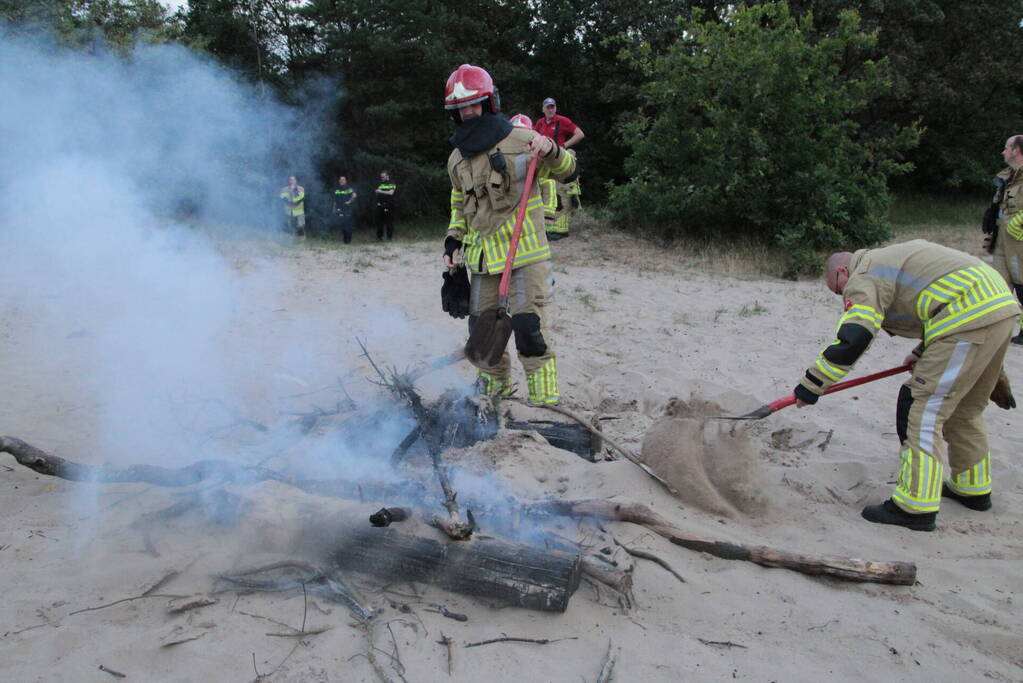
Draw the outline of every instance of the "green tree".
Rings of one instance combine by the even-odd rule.
[[[1020,132],[1019,112],[1023,106],[1023,72],[1008,54],[1023,36],[1023,0],[854,0],[790,0],[792,11],[813,11],[815,28],[822,36],[834,30],[837,11],[850,6],[860,13],[865,30],[878,32],[877,54],[889,56],[894,88],[871,104],[860,120],[868,127],[879,121],[908,125],[919,120],[924,130],[920,145],[906,157],[916,165],[913,173],[900,180],[898,185],[928,189],[988,187],[988,178],[1001,163],[998,156],[1006,137]]]
[[[622,130],[632,152],[625,163],[629,181],[612,189],[611,206],[619,224],[653,223],[669,235],[685,234],[711,236],[743,234],[779,244],[791,255],[790,275],[815,269],[815,249],[871,245],[889,236],[887,178],[908,170],[900,155],[915,144],[919,132],[911,126],[876,128],[868,134],[852,118],[888,88],[887,63],[863,58],[874,48],[875,36],[861,32],[856,12],[842,11],[834,31],[827,37],[815,37],[810,15],[797,21],[784,2],[738,8],[722,20],[679,19],[683,36],[662,56],[643,49],[627,58],[643,67],[646,82],[640,90],[644,108]]]
[[[83,48],[99,39],[123,51],[130,50],[136,41],[142,39],[152,42],[163,42],[180,37],[181,26],[169,17],[166,9],[156,0],[0,0],[0,16],[8,21],[15,32],[51,32],[65,44]]]

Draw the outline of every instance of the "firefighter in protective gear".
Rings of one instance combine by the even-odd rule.
[[[556,142],[567,150],[571,149],[571,154],[576,155],[575,147],[586,135],[570,118],[557,113],[557,103],[553,98],[547,97],[542,104],[543,117],[537,120],[533,127],[539,133],[553,138]],[[578,177],[570,183],[558,183],[556,187],[556,199],[553,219],[547,225],[548,238],[553,241],[569,236],[569,217],[581,208],[581,187]]]
[[[569,219],[581,206],[581,190],[578,180],[568,183],[556,183],[545,169],[542,180],[551,183],[552,201],[549,210],[549,218],[546,229],[548,239],[554,241],[560,240],[569,235]],[[567,153],[575,157],[575,151],[566,149]]]
[[[445,88],[444,103],[456,126],[450,141],[455,148],[448,159],[448,172],[451,182],[451,214],[442,258],[446,269],[462,259],[471,273],[470,334],[483,311],[496,309],[500,277],[503,273],[522,192],[528,193],[527,208],[512,268],[508,301],[516,348],[527,377],[528,397],[533,404],[555,404],[559,399],[556,362],[548,322],[550,250],[543,227],[545,211],[542,191],[536,179],[530,187],[522,187],[531,156],[538,156],[538,168],[548,169],[555,180],[569,181],[576,176],[575,160],[549,138],[512,125],[500,112],[499,94],[489,74],[480,67],[463,64],[450,75]],[[510,357],[507,351],[496,366],[478,365],[480,390],[492,396],[512,392]]]
[[[537,174],[544,206],[545,231],[549,236],[556,218],[558,202],[558,183],[550,176],[550,172],[546,168]],[[533,130],[533,123],[529,117],[521,113],[513,116],[509,119],[513,126],[528,130]]]
[[[996,176],[996,182],[1000,179],[1005,184],[1000,190],[1001,197],[998,208],[997,235],[993,252],[993,265],[1015,291],[1018,299],[1023,302],[1023,135],[1015,135],[1007,139],[1002,155],[1007,167]],[[1014,344],[1023,345],[1023,328],[1011,339]]]
[[[303,238],[305,237],[305,223],[304,204],[305,192],[303,187],[298,185],[296,176],[292,175],[288,180],[288,185],[282,189],[279,196],[283,204],[286,221],[286,230],[291,233]]]
[[[862,516],[871,522],[900,525],[914,530],[933,531],[941,497],[951,498],[976,511],[990,508],[992,484],[987,437],[982,413],[989,399],[998,400],[1003,407],[1014,405],[1002,368],[1003,359],[1021,311],[1005,282],[994,269],[973,256],[920,239],[883,248],[833,254],[826,263],[827,288],[843,297],[845,311],[838,321],[835,341],[827,346],[794,390],[799,407],[814,403],[832,383],[843,379],[882,328],[891,334],[922,340],[906,360],[913,365],[912,377],[899,389],[895,426],[901,442],[900,467],[896,487],[889,501],[864,508]],[[948,445],[949,478],[946,483],[941,455],[943,439]]]

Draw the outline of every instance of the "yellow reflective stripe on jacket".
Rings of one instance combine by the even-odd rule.
[[[286,189],[280,193],[280,199],[288,201],[288,204],[284,206],[285,215],[290,216],[300,216],[304,215],[304,202],[305,192],[301,192],[292,198],[289,191]]]
[[[542,190],[541,197],[545,192],[548,199],[544,204],[545,218],[551,218],[556,214],[557,206],[557,185],[556,181],[549,177],[538,180],[538,182],[541,186]]]
[[[536,209],[543,209],[543,199],[539,194],[529,199],[512,268],[516,268],[530,263],[548,258],[550,251],[545,239],[541,239],[532,215]],[[487,272],[495,274],[503,272],[509,249],[517,215],[517,209],[494,234],[488,237],[481,237],[477,234],[486,264]],[[468,263],[474,269],[478,267],[479,259],[479,249],[472,252],[467,249]]]
[[[1009,222],[1006,229],[1007,234],[1017,240],[1023,241],[1023,211],[1017,213]]]
[[[448,230],[453,230],[464,231],[468,228],[463,213],[464,194],[460,191],[452,188],[451,192],[450,201],[451,213],[449,221]]]
[[[847,374],[848,370],[843,370],[829,363],[823,356],[823,351],[815,365],[820,372],[834,382],[841,379]]]
[[[917,300],[917,314],[923,324],[925,345],[984,315],[1007,306],[1015,305],[1014,297],[996,271],[985,264],[955,271],[939,279],[922,291]],[[938,317],[932,320],[930,311],[936,304],[937,308],[934,312]]]
[[[558,176],[566,174],[574,162],[574,157],[566,151],[560,155],[559,163],[555,166],[549,167],[551,175]]]
[[[838,324],[838,329],[844,324],[856,320],[862,320],[867,322],[874,332],[880,330],[883,318],[874,308],[864,305],[854,305],[845,312],[840,318]]]

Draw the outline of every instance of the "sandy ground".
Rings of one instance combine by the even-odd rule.
[[[565,522],[556,532],[594,551],[615,541],[659,555],[685,578],[684,584],[653,562],[634,560],[634,604],[627,609],[608,591],[583,582],[563,615],[495,607],[423,584],[389,586],[355,574],[351,579],[369,605],[379,610],[372,633],[376,659],[394,681],[595,681],[611,642],[618,654],[613,681],[1023,680],[1023,612],[1019,608],[1023,551],[1023,411],[988,411],[995,472],[994,510],[982,513],[944,504],[934,534],[875,526],[860,520],[859,508],[887,497],[894,479],[898,447],[893,422],[898,379],[892,378],[824,399],[815,408],[785,410],[729,436],[712,422],[678,447],[698,465],[684,470],[677,499],[625,459],[591,463],[529,437],[511,433],[457,456],[467,474],[518,499],[601,497],[644,503],[688,530],[721,539],[805,552],[916,562],[919,582],[911,587],[850,583],[713,557],[680,548],[636,525]],[[107,423],[120,404],[89,371],[104,315],[93,309],[67,315],[41,340],[32,323],[62,292],[20,292],[0,297],[0,431],[79,463],[180,465],[211,456],[293,470],[336,466],[323,476],[364,476],[365,457],[385,459],[408,425],[392,406],[396,426],[346,445],[330,441],[324,429],[300,436],[289,413],[334,408],[340,400],[338,377],[360,406],[384,395],[354,340],[364,338],[378,362],[402,368],[453,350],[463,342],[464,322],[450,319],[439,308],[438,243],[357,244],[345,249],[250,242],[220,247],[221,257],[242,282],[272,270],[274,286],[234,300],[219,340],[226,368],[209,382],[181,377],[181,386],[161,385],[137,405],[175,417],[141,428],[148,439],[114,439]],[[218,594],[214,605],[177,615],[167,613],[172,597],[148,597],[85,612],[80,610],[142,595],[171,571],[180,572],[153,592],[158,595],[212,596],[214,574],[288,556],[242,523],[217,524],[194,512],[148,526],[139,520],[180,500],[182,491],[137,484],[90,485],[40,476],[0,456],[0,581],[0,678],[6,681],[116,681],[102,666],[142,681],[352,681],[379,680],[366,657],[370,639],[343,607],[297,593]],[[555,244],[556,300],[552,310],[564,404],[587,416],[599,414],[605,433],[637,453],[671,397],[710,401],[737,415],[786,394],[831,335],[840,304],[819,282],[737,280],[691,269],[681,255],[606,234],[582,233]],[[332,505],[279,484],[226,488],[255,502],[286,531],[300,505]],[[880,338],[855,371],[857,375],[898,365],[913,342]],[[472,383],[472,369],[465,364],[429,375],[420,385],[426,396]],[[467,643],[503,636],[552,640],[549,644],[501,643],[466,649]],[[1010,347],[1006,370],[1023,387],[1023,352]],[[330,631],[302,638],[267,636],[303,624]],[[460,623],[431,610],[435,603],[469,617]],[[367,501],[357,509],[366,515],[389,501]],[[274,427],[264,434],[239,421],[247,419]],[[452,638],[451,674],[446,649],[437,641]]]

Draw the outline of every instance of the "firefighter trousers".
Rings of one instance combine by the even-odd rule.
[[[929,344],[914,367],[912,377],[901,387],[897,407],[897,429],[902,446],[898,479],[892,499],[901,509],[912,514],[936,512],[940,505],[942,485],[945,480],[943,442],[947,442],[948,486],[960,495],[982,495],[991,491],[990,456],[983,412],[1002,370],[1003,359],[1011,337],[1019,323],[1014,316],[981,328],[937,339]]]
[[[514,340],[519,359],[526,373],[530,400],[535,403],[556,403],[559,398],[555,356],[551,343],[547,308],[550,303],[550,261],[546,260],[521,266],[512,271],[508,292],[508,313],[511,317]],[[485,311],[497,309],[501,275],[472,273],[471,283],[469,329],[471,333],[480,315]],[[511,363],[509,354],[506,350],[496,366],[477,365],[485,382],[492,388],[498,391],[511,386]]]

